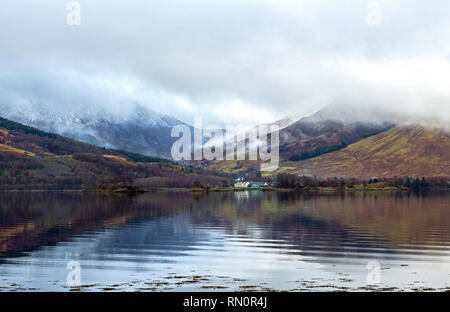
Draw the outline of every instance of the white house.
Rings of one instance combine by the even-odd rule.
[[[259,188],[263,188],[264,187],[269,185],[265,182],[250,182],[249,187]]]
[[[249,187],[250,183],[250,182],[243,181],[239,181],[235,183],[234,186],[234,187],[241,188],[245,188]]]
[[[269,185],[268,184],[267,182],[262,182],[244,181],[236,181],[234,185],[234,187],[243,188],[249,188],[247,187],[254,188],[262,188]]]

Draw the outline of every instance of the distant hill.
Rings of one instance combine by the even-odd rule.
[[[398,126],[389,130],[356,142],[341,150],[329,153],[310,159],[297,162],[286,162],[282,165],[294,168],[288,172],[300,174],[315,175],[322,177],[353,177],[366,179],[398,176],[427,177],[450,176],[450,133],[444,130],[427,128],[420,126]]]
[[[138,103],[124,103],[123,106],[128,108],[121,114],[109,111],[94,103],[85,106],[81,105],[74,105],[56,109],[48,106],[44,103],[36,103],[32,102],[22,106],[5,103],[0,103],[0,116],[44,131],[57,133],[66,137],[79,141],[108,148],[119,149],[151,156],[170,158],[171,145],[178,139],[171,137],[171,131],[173,126],[186,124],[176,118],[158,113]]]
[[[119,150],[107,149],[69,139],[59,135],[23,125],[0,117],[0,189],[74,189],[104,187],[128,187],[135,185],[142,187],[173,186],[171,187],[191,186],[195,183],[216,185],[221,183],[225,183],[226,179],[202,170],[179,165],[165,159],[151,157]]]
[[[360,140],[387,130],[395,125],[388,123],[375,123],[347,122],[331,119],[315,121],[308,119],[303,119],[280,131],[280,156],[282,160],[292,160],[296,161],[314,157],[343,148]]]
[[[450,133],[446,130],[435,128],[427,128],[420,126],[396,126],[364,138],[356,139],[353,144],[331,144],[336,137],[353,132],[352,130],[334,133],[330,131],[322,138],[316,137],[313,141],[325,140],[328,144],[319,145],[313,149],[298,148],[299,159],[292,157],[288,160],[282,160],[277,170],[273,172],[265,172],[261,173],[263,177],[273,176],[282,173],[289,173],[327,178],[358,178],[362,179],[398,177],[408,176],[413,177],[450,177]],[[239,176],[249,175],[253,176],[259,174],[259,161],[220,161],[204,162],[203,166],[211,170],[220,171]],[[297,146],[304,144],[309,140],[290,144]],[[290,147],[285,145],[279,149]]]
[[[342,149],[365,138],[381,133],[390,129],[395,126],[394,118],[384,122],[383,116],[378,111],[367,111],[363,109],[347,105],[329,105],[311,116],[303,118],[293,122],[287,118],[284,120],[274,123],[280,126],[279,138],[280,138],[280,147],[279,149],[281,161],[298,161],[313,158],[328,153]],[[195,165],[236,175],[253,174],[260,169],[259,161],[245,161],[211,161],[193,162]]]
[[[283,160],[292,160],[299,161],[343,148],[360,140],[387,130],[393,127],[402,120],[402,116],[389,116],[380,109],[372,109],[363,105],[357,105],[346,103],[341,104],[335,103],[326,106],[311,116],[303,118],[295,122],[280,130],[280,155]]]

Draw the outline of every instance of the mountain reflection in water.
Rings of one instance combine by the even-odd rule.
[[[330,194],[255,191],[227,193],[197,193],[168,191],[147,193],[136,195],[116,195],[44,192],[0,193],[0,290],[68,290],[72,288],[66,285],[67,263],[73,259],[81,264],[82,287],[76,290],[323,290],[369,290],[374,289],[421,290],[429,288],[445,290],[450,272],[450,192],[432,192],[421,194],[386,192]],[[381,267],[381,284],[367,287],[368,261],[377,261]]]

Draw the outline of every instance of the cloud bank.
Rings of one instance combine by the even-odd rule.
[[[206,123],[225,124],[256,124],[274,121],[289,115],[302,116],[313,113],[325,105],[336,102],[379,107],[394,113],[408,113],[412,118],[420,116],[446,123],[450,121],[450,95],[446,84],[450,77],[450,36],[449,1],[441,0],[431,2],[393,0],[375,1],[380,10],[380,25],[372,26],[367,24],[371,1],[351,0],[347,1],[247,0],[166,0],[142,1],[80,0],[81,26],[68,26],[65,1],[6,0],[0,11],[0,94],[2,100],[19,105],[30,101],[64,110],[86,104],[122,113],[127,107],[124,103],[137,101],[157,111],[191,123],[196,115],[203,117]]]

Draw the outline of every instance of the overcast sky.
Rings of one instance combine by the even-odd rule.
[[[444,120],[450,121],[450,0],[383,0],[377,1],[355,0],[304,1],[300,0],[131,0],[123,1],[101,0],[79,0],[81,11],[81,26],[67,26],[67,0],[3,0],[0,9],[0,95],[2,101],[22,103],[30,99],[42,105],[54,105],[56,109],[68,109],[79,103],[105,106],[112,110],[124,110],[126,101],[138,101],[159,112],[171,115],[192,124],[194,116],[202,116],[206,122],[224,125],[228,123],[251,124],[274,121],[289,115],[307,115],[330,103],[356,102],[361,105],[375,105],[395,111],[409,111],[419,115],[435,115]],[[377,4],[380,8],[379,25],[374,25]]]

